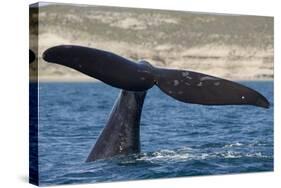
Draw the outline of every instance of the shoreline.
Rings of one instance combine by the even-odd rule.
[[[86,77],[52,77],[54,76],[50,77],[42,77],[38,76],[39,83],[40,82],[100,82],[100,81],[94,78],[88,77],[84,76]]]
[[[84,83],[91,82],[96,83],[101,82],[103,82],[99,80],[94,78],[88,77],[52,77],[45,77],[47,76],[40,77],[39,75],[38,80],[39,82],[44,83],[57,83],[62,82],[71,83],[75,83],[79,82]],[[224,79],[236,82],[245,81],[251,81],[255,82],[262,81],[267,82],[274,81],[274,79],[265,78],[247,79],[237,79],[221,78]],[[30,78],[30,82],[35,81],[38,79],[34,79]]]

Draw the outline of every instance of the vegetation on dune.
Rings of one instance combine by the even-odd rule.
[[[66,43],[75,44],[106,49],[135,60],[146,59],[153,64],[160,66],[167,66],[177,68],[184,68],[194,70],[234,79],[267,79],[273,77],[273,18],[269,17],[255,16],[223,15],[200,13],[156,10],[93,6],[82,6],[60,5],[55,4],[41,7],[39,13],[39,36],[40,46],[39,53],[55,44]],[[41,75],[51,76],[62,75],[80,75],[76,72],[60,66],[44,64],[39,60]],[[35,34],[37,30],[31,29],[31,35]],[[37,17],[31,14],[31,21]]]

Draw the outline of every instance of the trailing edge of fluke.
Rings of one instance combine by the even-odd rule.
[[[186,103],[190,103],[208,105],[252,105],[267,108],[269,107],[269,102],[262,94],[252,89],[237,83],[216,77],[200,73],[184,70],[170,69],[155,67],[145,61],[141,61],[136,63],[130,60],[124,58],[113,53],[97,49],[80,46],[70,45],[61,45],[59,46],[51,47],[44,52],[43,59],[48,62],[63,65],[72,68],[89,76],[100,80],[105,83],[118,88],[130,91],[145,91],[156,85],[165,93],[175,99]]]

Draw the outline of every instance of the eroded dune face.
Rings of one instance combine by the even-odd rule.
[[[238,16],[229,16],[205,14],[197,14],[186,12],[181,12],[103,7],[83,7],[66,5],[62,6],[58,5],[54,6],[49,5],[41,8],[39,16],[40,21],[39,34],[39,70],[41,79],[89,80],[90,78],[81,75],[75,71],[58,65],[53,65],[43,64],[40,54],[48,48],[52,46],[63,44],[70,44],[79,45],[103,49],[114,52],[130,59],[137,60],[145,59],[154,65],[165,67],[185,69],[201,72],[228,79],[242,80],[273,79],[273,19],[269,17]]]

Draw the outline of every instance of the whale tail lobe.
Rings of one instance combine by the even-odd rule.
[[[36,56],[34,52],[33,51],[29,49],[29,64],[33,62],[34,61],[35,61]]]
[[[94,78],[98,79],[114,87],[130,91],[145,91],[152,87],[156,84],[163,92],[177,100],[187,103],[201,104],[206,105],[252,105],[267,108],[269,107],[269,103],[265,97],[256,91],[252,89],[237,83],[223,79],[200,73],[184,70],[180,70],[160,68],[155,67],[144,61],[137,63],[107,51],[92,48],[70,45],[60,45],[48,49],[44,52],[43,57],[44,61],[60,64],[74,69]]]
[[[157,68],[156,75],[156,84],[163,92],[172,97],[178,100],[186,103],[190,103],[208,105],[252,105],[267,108],[269,107],[269,103],[265,97],[256,91],[252,89],[237,83],[223,79],[200,73],[189,71],[183,70],[167,69]]]

